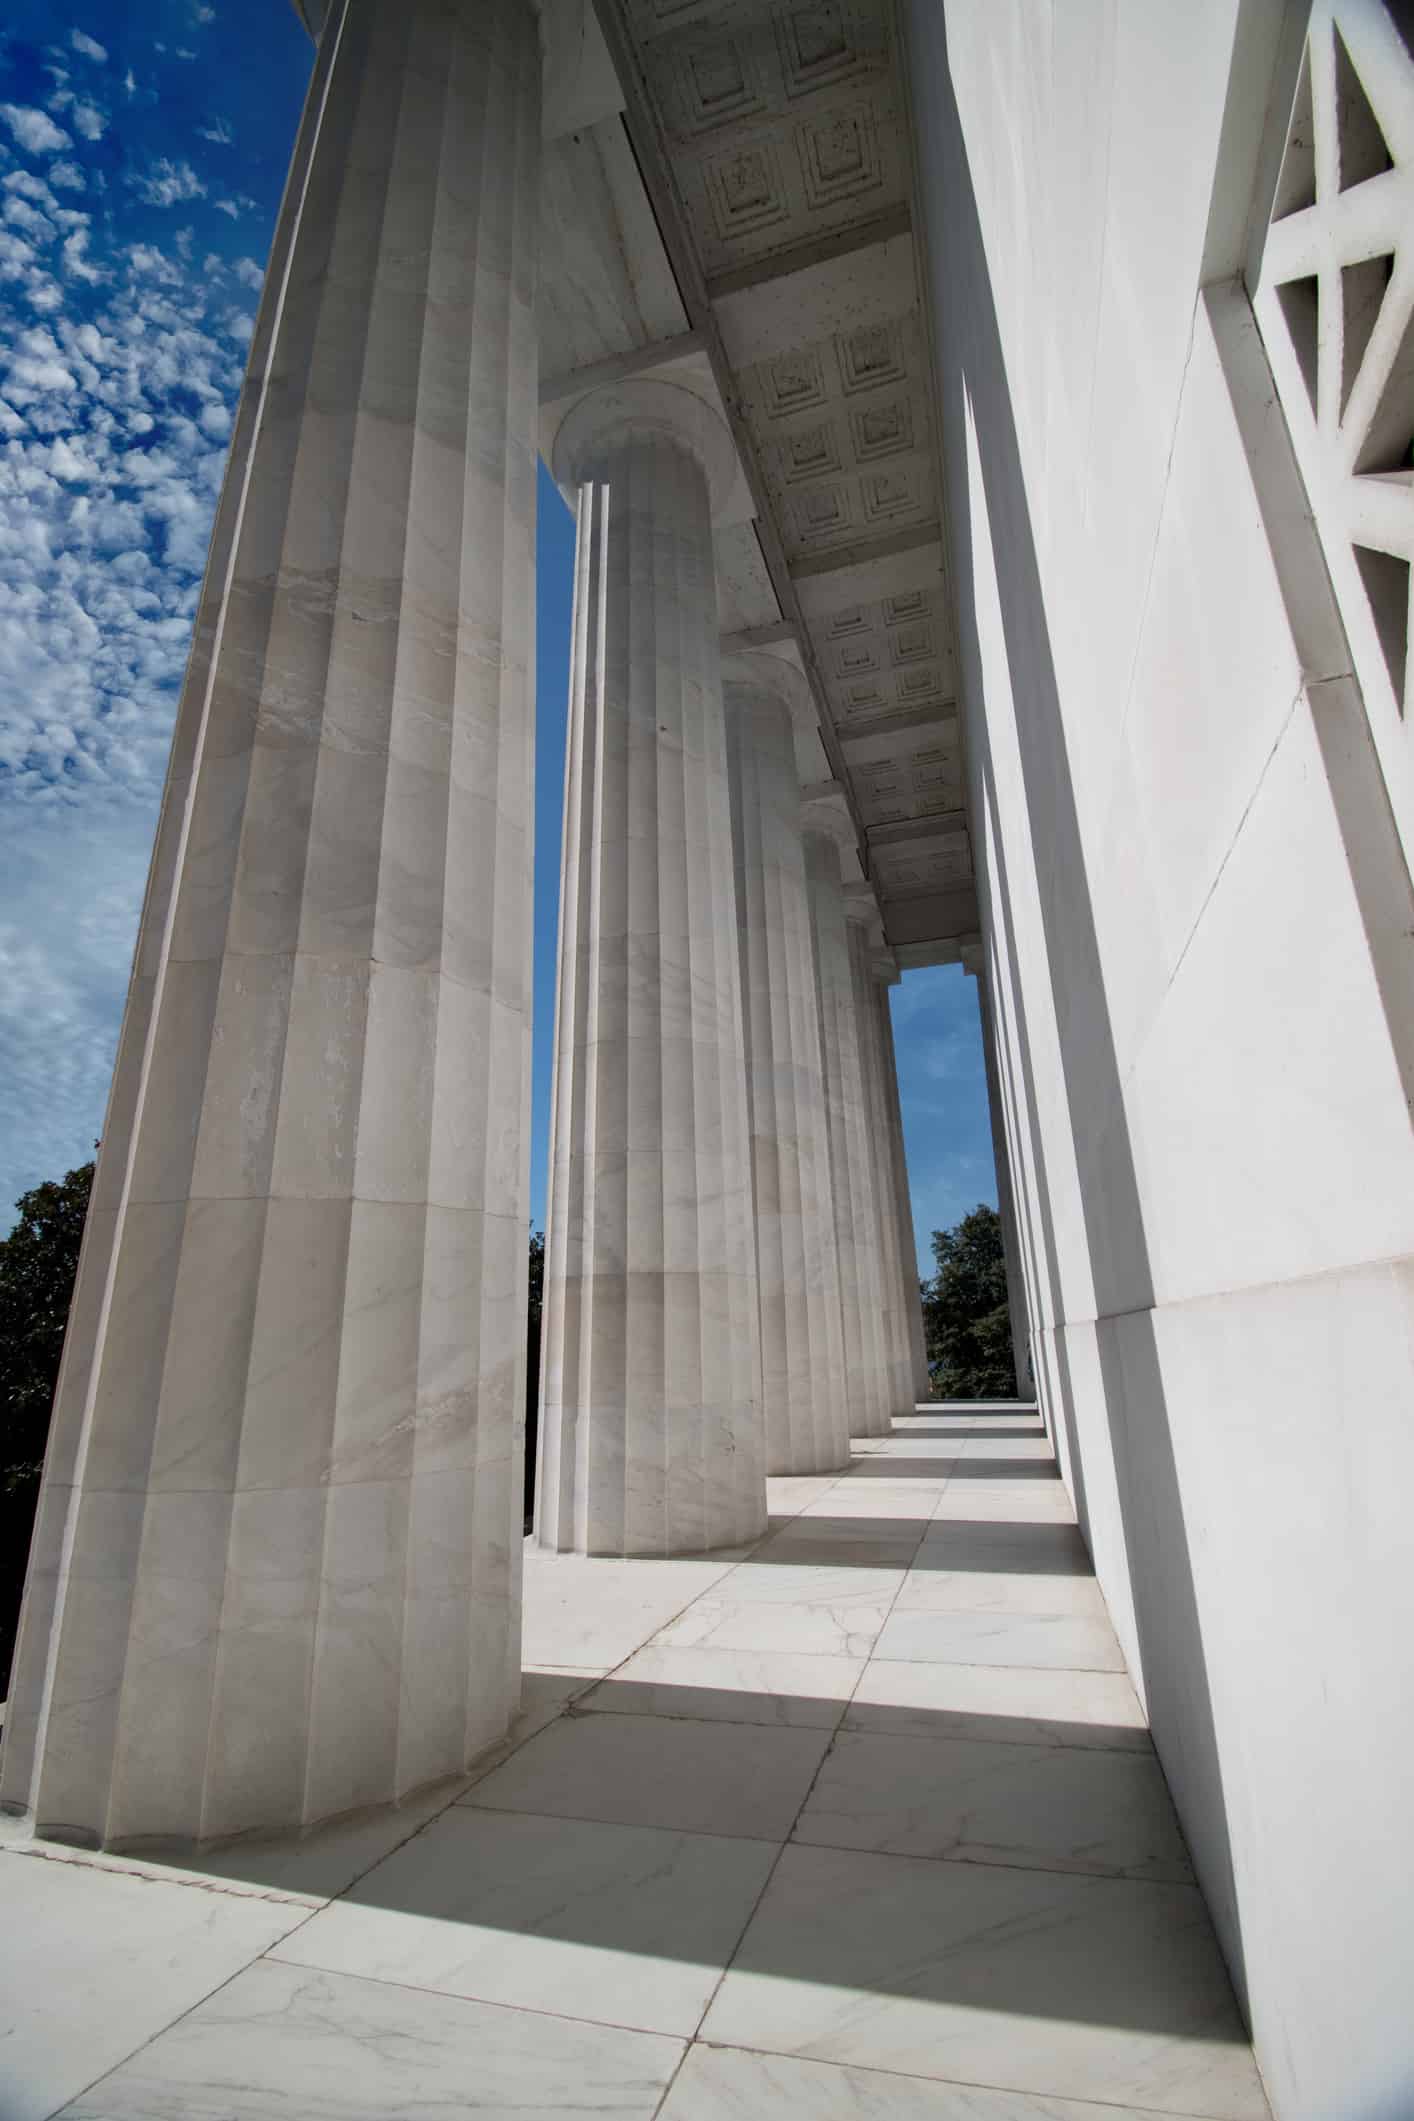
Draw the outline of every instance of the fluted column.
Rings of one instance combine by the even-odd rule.
[[[39,1830],[87,1842],[202,1838],[297,1824],[396,1796],[460,1767],[504,1729],[518,1697],[519,1436],[524,1354],[536,369],[535,284],[540,60],[529,0],[347,0],[330,11],[282,211],[200,606],[57,1406],[4,1758],[4,1803],[34,1809]]]
[[[662,1555],[706,1550],[756,1537],[766,1524],[751,1176],[731,834],[711,529],[711,497],[731,479],[731,441],[717,416],[683,388],[644,380],[593,394],[570,412],[555,446],[556,477],[580,488],[545,1296],[537,1529],[543,1545],[582,1552]]]
[[[851,1435],[874,1436],[888,1433],[890,1417],[881,1326],[882,1296],[867,1120],[852,972],[840,868],[840,839],[849,826],[836,799],[821,799],[802,806],[826,1092],[827,1123],[841,1291],[847,1406]]]
[[[992,1004],[990,973],[979,946],[967,946],[962,957],[965,971],[976,978],[1000,1223],[1003,1243],[1015,1381],[1018,1398],[1029,1399],[1036,1393],[1030,1357],[1030,1330],[1016,1208],[1002,1102],[995,1020]]]
[[[913,1411],[912,1383],[903,1313],[899,1236],[893,1198],[893,1176],[872,963],[879,916],[871,889],[865,885],[845,896],[869,1163],[869,1186],[873,1241],[878,1262],[884,1397],[890,1416]]]
[[[817,998],[792,711],[804,712],[806,688],[801,674],[779,658],[760,654],[733,657],[723,669],[750,1124],[761,1335],[762,1393],[768,1472],[800,1475],[837,1468],[850,1458],[840,1288]]]
[[[862,1005],[867,1024],[879,1134],[875,1166],[877,1195],[884,1228],[882,1234],[893,1290],[890,1372],[894,1413],[912,1413],[917,1398],[914,1336],[909,1319],[916,1321],[918,1346],[921,1350],[921,1318],[902,1139],[901,1122],[886,984],[899,978],[894,955],[882,944],[882,932],[876,924],[873,945],[865,952],[864,965],[868,976]]]
[[[886,967],[875,964],[876,983],[875,1004],[878,1013],[889,1138],[894,1179],[894,1202],[899,1231],[900,1266],[903,1277],[903,1316],[912,1402],[931,1398],[932,1388],[927,1366],[922,1315],[915,1230],[912,1213],[889,994],[890,986],[898,981],[897,969],[891,957]]]

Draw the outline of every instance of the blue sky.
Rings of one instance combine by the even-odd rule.
[[[0,43],[0,1225],[20,1191],[85,1159],[100,1128],[174,711],[226,444],[312,49],[287,0],[76,0],[60,12],[50,0],[8,0]],[[915,1218],[926,1262],[928,1233],[995,1195],[973,984],[954,968],[908,975],[892,995]],[[542,475],[540,527],[535,1049],[532,1211],[543,1220],[573,525],[557,493]]]

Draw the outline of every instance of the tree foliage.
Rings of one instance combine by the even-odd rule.
[[[92,1161],[24,1194],[17,1204],[19,1218],[9,1236],[0,1243],[0,1695],[4,1692],[17,1629],[21,1596],[52,1405],[94,1170]]]
[[[932,1245],[937,1274],[921,1286],[929,1371],[935,1391],[946,1399],[1011,1398],[1016,1390],[1004,1254],[1000,1218],[993,1208],[981,1203],[952,1229],[933,1232]]]

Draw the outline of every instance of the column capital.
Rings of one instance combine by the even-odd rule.
[[[750,711],[764,698],[786,708],[795,735],[815,736],[819,730],[819,721],[811,689],[802,669],[786,657],[766,650],[734,650],[722,656],[721,669],[724,699],[729,709]]]
[[[552,449],[551,473],[560,487],[574,487],[590,481],[608,460],[635,441],[657,435],[671,439],[693,454],[705,474],[714,521],[726,507],[736,481],[736,448],[725,422],[703,398],[687,388],[651,376],[598,387],[574,403],[560,424]]]
[[[893,950],[886,945],[873,951],[869,961],[869,970],[876,981],[891,986],[900,982],[901,976],[896,956]]]
[[[846,884],[843,893],[846,920],[879,930],[879,939],[882,944],[882,919],[874,888],[869,882],[865,881]]]
[[[965,973],[970,976],[977,977],[983,972],[985,961],[983,945],[979,943],[961,945],[959,954],[960,962]]]
[[[811,784],[802,790],[800,818],[802,833],[811,833],[832,839],[840,853],[854,852],[857,846],[856,834],[842,785],[835,781]]]

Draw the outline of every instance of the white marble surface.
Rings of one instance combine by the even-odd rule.
[[[585,1711],[789,1725],[834,1730],[865,1667],[863,1657],[795,1654],[785,1651],[648,1646],[581,1699]]]
[[[322,54],[275,240],[186,684],[102,1157],[35,1563],[36,1585],[13,1682],[2,1794],[54,1831],[101,1845],[292,1827],[394,1799],[462,1765],[507,1728],[517,1682],[529,1021],[539,47],[528,0],[457,10],[411,0],[403,8],[358,8]]]
[[[527,1664],[567,1663],[577,1667],[612,1668],[729,1571],[728,1562],[688,1562],[664,1566],[648,1560],[625,1561],[597,1560],[591,1569],[582,1557],[551,1555],[527,1546],[523,1582],[523,1654]]]
[[[814,719],[803,675],[779,657],[760,653],[733,655],[724,666],[724,695],[752,1161],[767,1470],[772,1475],[803,1475],[844,1466],[850,1457],[841,1288],[815,960],[800,813],[793,710]]]
[[[7,1934],[24,2053],[42,2091],[18,2110],[35,2121],[112,2069],[76,2110],[88,2121],[290,2112],[372,2117],[467,2111],[648,2116],[667,2084],[667,2121],[863,2116],[865,2121],[1132,2121],[1143,2114],[1260,2121],[1262,2100],[1132,1687],[1121,1672],[889,1659],[869,1652],[890,1613],[944,1629],[975,1614],[898,1608],[929,1568],[856,1566],[882,1521],[860,1516],[861,1545],[842,1535],[865,1484],[838,1480],[826,1559],[655,1562],[534,1555],[526,1577],[555,1589],[537,1605],[537,1658],[511,1736],[418,1810],[349,1822],[298,1843],[248,1843],[185,1873],[118,1856],[28,1856],[19,1825],[0,1832],[0,1882],[28,1874],[31,1888]],[[1086,1583],[1063,1525],[950,1523],[948,1547],[1022,1582]],[[903,1431],[876,1443],[906,1493],[915,1438]],[[131,1980],[112,1939],[132,1935],[139,1979]]]
[[[691,2033],[748,1918],[775,1854],[771,1843],[535,1814],[457,1808],[289,1939],[279,1955],[293,1962],[392,1983],[658,2032]]]
[[[1074,2101],[1043,2094],[1038,2096],[971,2085],[945,2084],[888,2070],[849,2068],[781,2055],[695,2045],[688,2052],[661,2112],[662,2121],[755,2121],[762,2114],[798,2114],[812,2121],[1152,2121],[1152,2109]]]
[[[594,2116],[596,2121],[650,2121],[682,2051],[680,2041],[518,2010],[503,2009],[379,1981],[265,1961],[254,1965],[64,2111],[65,2121],[236,2121],[276,2121],[294,2115],[352,2121],[458,2121],[472,2109],[487,2121],[551,2121],[551,2117]]]
[[[536,1518],[538,1540],[549,1550],[610,1555],[696,1554],[759,1536],[766,1522],[753,1190],[730,812],[706,457],[732,445],[716,415],[691,393],[651,380],[592,393],[568,414],[562,475],[581,483],[566,787]]]
[[[876,1437],[887,1432],[890,1408],[882,1325],[883,1303],[873,1199],[873,1166],[876,1147],[868,1132],[841,870],[841,842],[852,830],[836,799],[808,801],[804,807],[806,865],[815,960],[842,1299],[846,1386],[851,1434]]]
[[[890,1853],[1189,1883],[1192,1875],[1162,1772],[1151,1754],[1079,1749],[1048,1751],[1014,1744],[843,1732],[833,1744],[793,1832],[796,1842]]]
[[[297,1901],[215,1886],[125,1874],[122,1870],[5,1849],[0,1855],[0,2099],[5,2121],[43,2121],[302,1922],[309,1911]]]
[[[584,1715],[563,1719],[525,1744],[506,1764],[472,1787],[464,1801],[471,1806],[777,1841],[787,1834],[824,1753],[828,1737],[816,1728],[766,1728],[752,1724],[620,1716]]]
[[[1108,1620],[1053,1612],[952,1611],[893,1612],[876,1645],[877,1655],[891,1660],[941,1662],[978,1666],[1060,1667],[1103,1672],[1123,1672],[1123,1659]]]
[[[953,1735],[1040,1745],[1115,1746],[1148,1751],[1150,1744],[1143,1712],[1128,1674],[1077,1670],[898,1661],[874,1658],[855,1692],[845,1719],[847,1728],[927,1735]]]
[[[792,1846],[786,1850],[702,2027],[703,2040],[1010,2088],[1241,2121],[1267,2121],[1266,2103],[1196,1888]]]

